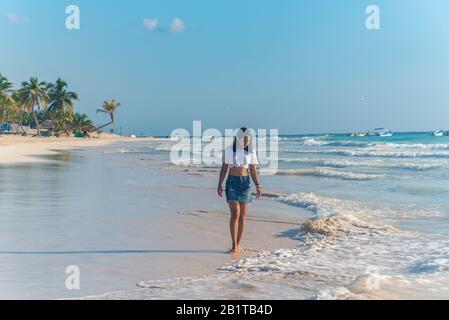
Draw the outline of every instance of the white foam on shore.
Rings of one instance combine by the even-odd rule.
[[[219,268],[217,273],[206,277],[188,278],[141,282],[138,289],[125,292],[110,293],[88,299],[265,299],[367,299],[412,298],[418,296],[412,291],[416,288],[424,297],[435,298],[449,297],[449,288],[433,282],[443,277],[449,278],[449,238],[399,230],[384,223],[382,210],[366,203],[329,197],[312,193],[304,193],[286,196],[279,199],[283,202],[305,208],[315,214],[316,218],[303,224],[295,233],[298,244],[296,248],[265,251],[230,263]],[[380,283],[380,290],[373,286]]]
[[[409,267],[417,262],[426,258],[421,249],[421,240],[409,235],[402,235],[382,230],[369,230],[355,226],[350,226],[351,231],[341,235],[304,232],[297,236],[301,239],[297,248],[268,251],[234,262],[219,269],[220,273],[208,277],[175,279],[163,281],[155,281],[143,282],[138,285],[143,289],[118,295],[111,298],[137,298],[154,299],[167,298],[174,299],[297,299],[359,299],[363,298],[362,292],[366,291],[365,298],[412,298],[413,283],[407,291],[401,291],[395,296],[400,281],[408,281],[403,277],[418,278],[430,284],[422,290],[426,297],[448,297],[449,291],[443,287],[433,285],[433,278],[443,277],[443,274],[425,273],[416,274],[408,271]],[[377,291],[374,296],[372,286],[376,282],[373,277],[384,279],[395,276],[398,282],[389,285],[383,280],[379,283],[382,291]],[[434,244],[433,256],[447,244],[430,239]]]
[[[367,222],[374,223],[381,223],[390,218],[413,219],[419,218],[442,217],[446,216],[446,213],[433,209],[416,208],[416,206],[404,204],[398,209],[391,208],[385,205],[381,206],[374,204],[358,201],[327,196],[317,193],[297,193],[278,197],[279,200],[290,205],[301,207],[310,211],[318,217],[324,217],[335,216],[344,217],[348,219],[354,219],[358,216],[358,220],[362,219]]]
[[[449,297],[449,279],[447,275],[435,274],[424,277],[420,276],[403,275],[389,276],[377,274],[361,275],[349,285],[320,291],[316,298],[319,300],[398,300],[406,299],[411,300],[447,300]]]

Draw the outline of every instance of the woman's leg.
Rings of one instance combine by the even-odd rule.
[[[230,230],[232,242],[232,247],[231,252],[236,252],[239,250],[238,245],[238,241],[237,241],[239,225],[240,211],[240,205],[238,201],[230,201],[228,202],[230,209],[231,213],[230,226]]]
[[[238,224],[237,246],[238,247],[240,248],[240,244],[243,237],[244,232],[246,224],[246,215],[249,204],[247,203],[240,202],[240,212]]]

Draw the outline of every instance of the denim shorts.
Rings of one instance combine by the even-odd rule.
[[[250,176],[228,176],[226,183],[226,197],[227,201],[238,201],[244,203],[252,203],[252,194],[250,184]]]

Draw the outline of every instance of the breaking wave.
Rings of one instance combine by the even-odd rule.
[[[403,169],[420,171],[438,169],[445,169],[449,168],[449,161],[426,161],[420,162],[402,161],[393,161],[391,160],[387,161],[380,159],[374,159],[369,161],[346,159],[324,159],[301,157],[299,158],[279,158],[278,161],[288,163],[297,163],[314,165],[319,166],[336,168],[359,167],[386,169]]]
[[[330,168],[317,168],[313,169],[281,169],[277,170],[276,175],[289,175],[308,176],[312,176],[332,178],[336,178],[346,180],[354,180],[359,181],[377,179],[384,177],[384,175],[358,173],[346,171],[340,171]]]
[[[323,154],[344,156],[355,157],[373,157],[396,158],[449,158],[449,151],[444,152],[442,151],[437,152],[433,152],[429,150],[418,150],[414,149],[402,150],[391,150],[380,148],[373,148],[369,149],[281,149],[280,151],[288,153],[311,154]]]

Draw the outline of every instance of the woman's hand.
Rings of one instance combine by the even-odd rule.
[[[261,185],[257,185],[256,188],[256,199],[259,199],[262,195],[262,187]]]
[[[220,197],[223,197],[223,187],[222,185],[227,173],[228,169],[228,165],[223,162],[222,169],[221,167],[220,175],[218,183],[217,192]]]
[[[220,197],[223,197],[223,189],[222,185],[219,185],[217,189],[217,192]]]

